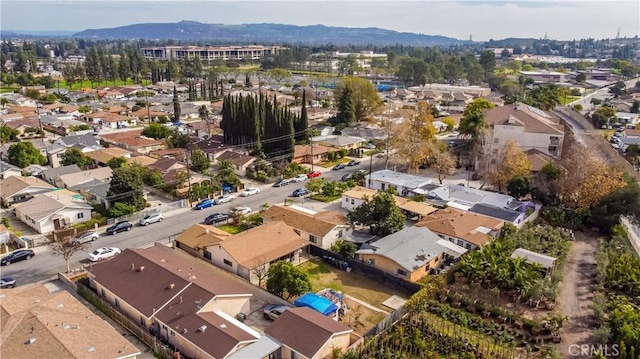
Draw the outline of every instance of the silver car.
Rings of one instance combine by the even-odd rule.
[[[150,224],[162,222],[164,218],[162,214],[160,213],[152,213],[154,214],[149,214],[143,218],[139,221],[139,225],[144,226],[146,226]]]
[[[72,244],[77,245],[89,242],[94,241],[99,238],[99,235],[97,231],[88,231],[83,233],[79,236],[71,241]]]

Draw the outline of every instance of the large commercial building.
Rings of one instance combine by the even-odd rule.
[[[197,54],[202,61],[221,60],[241,60],[245,59],[252,60],[258,60],[270,55],[275,55],[280,50],[285,48],[278,46],[272,46],[251,45],[247,46],[235,46],[213,47],[185,46],[172,46],[146,47],[142,48],[143,55],[146,59],[167,60],[173,57],[174,59],[195,58]]]

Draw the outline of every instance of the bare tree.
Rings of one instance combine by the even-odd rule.
[[[258,286],[261,288],[268,275],[269,264],[265,255],[260,255],[252,262],[256,266],[252,270],[253,274],[257,277],[258,281]]]
[[[70,272],[70,266],[69,259],[76,253],[84,250],[88,247],[88,242],[82,244],[74,242],[74,238],[76,238],[77,233],[77,229],[61,229],[53,232],[51,235],[47,236],[48,241],[48,245],[53,255],[62,257],[65,261],[66,265],[66,273]]]

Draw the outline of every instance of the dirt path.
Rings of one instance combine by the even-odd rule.
[[[578,353],[576,345],[593,343],[593,313],[589,306],[592,300],[595,287],[595,272],[597,243],[596,239],[580,232],[575,232],[576,240],[573,244],[568,254],[564,268],[564,274],[558,301],[558,308],[564,316],[568,316],[569,320],[562,329],[562,341],[558,347],[559,353],[566,358],[582,358]]]

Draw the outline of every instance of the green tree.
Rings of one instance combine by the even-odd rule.
[[[7,155],[9,163],[18,167],[23,168],[33,164],[43,165],[47,163],[46,157],[42,155],[38,149],[36,149],[32,142],[26,142],[24,141],[13,144],[9,147],[7,151]]]
[[[196,172],[203,173],[210,168],[210,162],[206,155],[203,151],[197,148],[191,152],[190,161],[190,169]]]
[[[146,203],[143,190],[144,183],[142,179],[142,171],[134,166],[127,166],[114,169],[109,189],[107,193],[107,199],[112,202],[118,202],[135,207],[135,210],[141,210],[145,207]]]
[[[507,185],[507,190],[508,194],[518,199],[523,197],[530,192],[529,183],[529,179],[525,176],[517,176],[510,179]]]
[[[181,110],[179,98],[178,93],[176,89],[176,86],[174,86],[173,95],[173,111],[172,122],[179,122],[180,120],[181,114]]]
[[[219,162],[217,166],[217,173],[215,177],[220,183],[235,186],[240,185],[241,181],[237,174],[235,173],[233,163],[229,160],[225,160]]]
[[[0,127],[0,134],[1,142],[3,143],[16,140],[19,134],[19,131],[5,125],[4,125]]]
[[[578,73],[580,74],[576,75],[575,80],[577,83],[582,83],[586,81],[586,74],[584,73]]]
[[[62,231],[55,231],[50,235],[46,237],[48,241],[47,245],[54,256],[60,256],[65,260],[66,268],[66,272],[70,273],[70,258],[76,253],[87,249],[89,242],[86,242],[81,244],[74,241],[74,238],[77,230],[69,231],[71,230],[64,230]]]
[[[269,71],[269,76],[279,84],[284,80],[290,78],[291,75],[289,71],[281,68],[276,68]]]
[[[323,190],[322,189],[326,180],[325,178],[313,178],[309,180],[308,180],[305,186],[310,192],[314,193],[318,193]]]
[[[160,139],[167,138],[171,131],[168,127],[158,123],[151,123],[145,127],[141,133],[144,136],[155,139]]]
[[[268,270],[266,286],[268,291],[278,296],[287,300],[293,296],[299,296],[311,290],[311,283],[306,273],[293,265],[289,260],[282,260],[271,265]]]
[[[331,250],[344,256],[349,258],[353,258],[355,257],[355,253],[357,249],[355,243],[348,241],[343,240],[339,240],[332,244],[331,246]]]
[[[133,213],[136,212],[136,206],[120,202],[117,202],[111,207],[109,212],[111,217],[116,218],[128,215]]]
[[[630,109],[630,112],[633,113],[640,113],[640,101],[636,100],[634,100]]]
[[[369,226],[371,232],[375,234],[386,235],[396,232],[404,228],[405,221],[405,217],[398,207],[392,194],[385,191],[377,192],[372,198],[365,197],[364,203],[348,212],[348,218],[351,223],[356,223]]]
[[[484,70],[485,74],[485,78],[488,78],[493,75],[496,65],[495,53],[491,50],[484,50],[480,56],[479,62]]]
[[[336,97],[339,103],[344,95],[344,91],[348,88],[352,99],[355,117],[355,121],[361,121],[370,118],[374,113],[378,109],[383,105],[383,103],[378,94],[375,86],[368,80],[364,78],[354,77],[344,77],[337,86],[336,93]]]
[[[114,157],[107,161],[107,166],[113,169],[119,168],[127,165],[127,161],[126,158],[122,157]]]
[[[84,154],[80,149],[76,148],[68,148],[62,156],[60,163],[64,166],[72,165],[74,164],[81,168],[83,168],[94,164],[93,159]]]
[[[179,132],[177,127],[169,132],[169,134],[166,139],[166,142],[169,148],[187,148],[190,142],[189,136],[185,133]]]
[[[350,86],[346,85],[342,90],[338,99],[338,110],[337,117],[341,123],[343,123],[348,126],[356,121],[353,90]]]

